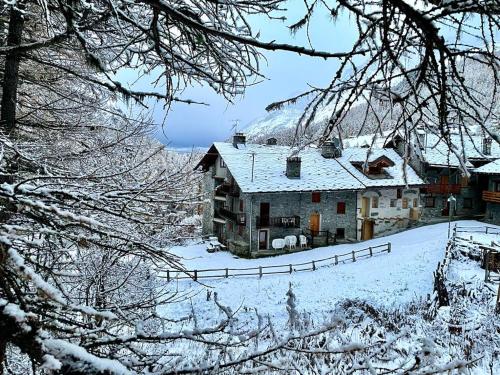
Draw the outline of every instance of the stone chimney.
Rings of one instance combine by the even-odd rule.
[[[333,138],[332,140],[324,142],[321,149],[321,155],[325,158],[336,158],[341,156],[342,155],[342,151],[340,146],[340,142],[338,138]]]
[[[244,133],[238,132],[234,134],[233,139],[233,146],[237,149],[239,144],[244,145],[246,144],[246,137]]]
[[[266,142],[266,145],[277,145],[277,139],[273,137],[269,138],[268,138]]]
[[[297,156],[296,156],[287,157],[286,173],[286,176],[291,179],[298,179],[300,178],[301,166],[301,158]]]

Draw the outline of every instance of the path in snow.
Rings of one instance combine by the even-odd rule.
[[[171,287],[183,292],[194,294],[192,301],[195,311],[209,321],[214,321],[221,317],[212,303],[206,301],[207,289],[217,293],[221,303],[235,310],[239,308],[242,316],[256,309],[261,313],[270,315],[274,321],[284,324],[287,320],[286,307],[286,293],[291,282],[296,295],[299,310],[309,313],[317,320],[323,320],[337,302],[347,298],[359,298],[378,306],[396,307],[424,297],[432,291],[432,273],[443,256],[447,239],[448,223],[442,223],[422,227],[385,237],[353,244],[348,244],[319,248],[307,251],[269,258],[251,259],[236,258],[227,252],[208,254],[204,245],[195,245],[171,248],[172,252],[184,258],[183,263],[187,269],[238,267],[251,267],[304,262],[388,242],[392,243],[392,253],[364,259],[351,263],[319,269],[313,272],[305,272],[281,275],[265,276],[261,279],[254,277],[203,280],[204,285],[188,280],[171,283]],[[191,309],[191,300],[166,306],[164,312],[171,316],[187,315]],[[475,221],[457,221],[458,226],[483,226],[486,224]]]

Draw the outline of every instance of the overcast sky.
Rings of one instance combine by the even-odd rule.
[[[262,61],[262,73],[267,77],[266,81],[248,88],[244,96],[236,98],[233,106],[209,89],[200,87],[189,88],[181,96],[209,103],[209,106],[174,104],[164,122],[165,113],[160,102],[154,106],[154,118],[157,123],[165,122],[163,128],[158,131],[158,139],[172,147],[206,147],[214,141],[226,139],[231,133],[231,129],[235,121],[239,122],[239,130],[255,119],[266,115],[265,107],[272,102],[283,99],[306,90],[309,84],[320,86],[327,84],[334,73],[338,61],[301,56],[288,52],[263,52],[268,62]],[[349,19],[343,17],[334,24],[326,11],[314,16],[311,29],[309,31],[314,48],[331,51],[344,51],[348,49],[354,37],[353,29],[349,27]],[[302,14],[303,4],[297,1],[291,1],[286,15],[289,19],[284,22],[258,18],[254,19],[254,31],[260,30],[260,40],[265,42],[273,40],[277,42],[308,46],[305,32],[299,32],[296,36],[291,35],[287,27],[297,21]]]

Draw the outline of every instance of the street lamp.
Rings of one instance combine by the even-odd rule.
[[[450,197],[447,199],[448,203],[449,217],[448,234],[448,238],[450,238],[451,221],[452,215],[452,210],[455,210],[456,208],[456,198],[452,195],[454,194],[450,194]],[[453,209],[452,206],[452,202],[453,204]]]

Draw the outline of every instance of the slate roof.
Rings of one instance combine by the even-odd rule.
[[[476,174],[477,173],[488,174],[499,174],[500,176],[500,159],[494,161],[475,169]]]
[[[448,161],[450,166],[454,167],[458,167],[462,165],[471,166],[469,161],[480,160],[494,160],[500,157],[500,145],[492,139],[491,145],[491,155],[484,155],[482,151],[483,140],[483,136],[472,136],[455,134],[451,135],[451,141],[455,148],[456,152],[450,152],[447,144],[442,138],[432,134],[427,134],[425,147],[422,150],[424,160],[431,165],[438,166],[448,166]],[[463,159],[464,163],[459,162]]]
[[[243,192],[316,191],[361,190],[371,187],[396,187],[423,185],[424,183],[410,166],[406,166],[403,172],[403,160],[393,149],[384,149],[372,150],[368,160],[371,161],[385,155],[396,164],[385,169],[390,178],[372,179],[366,176],[354,166],[351,162],[365,162],[368,149],[364,148],[352,148],[344,149],[340,158],[324,158],[321,154],[321,150],[316,148],[308,148],[300,151],[297,156],[301,157],[301,175],[299,179],[291,179],[286,176],[286,158],[292,155],[292,149],[286,146],[275,146],[251,144],[243,145],[239,144],[237,149],[230,143],[215,142],[213,146],[221,156],[230,172]],[[252,176],[252,159],[253,161],[253,179]]]

